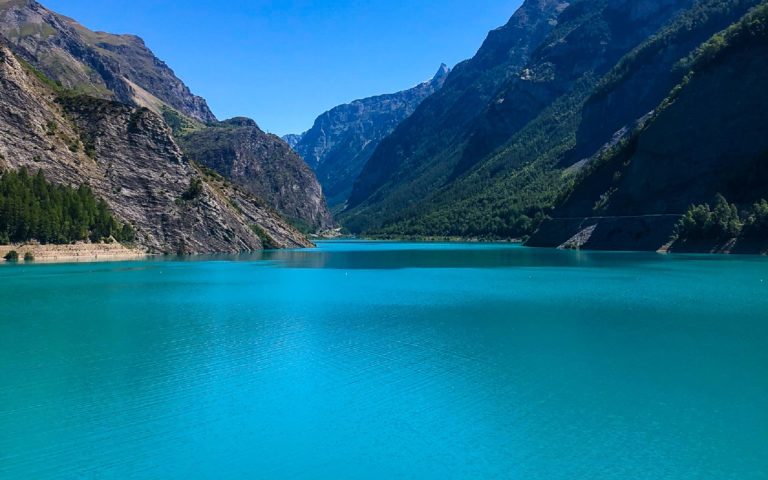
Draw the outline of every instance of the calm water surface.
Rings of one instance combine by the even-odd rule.
[[[768,469],[768,260],[755,257],[664,256],[649,254],[560,252],[504,245],[465,245],[329,242],[311,251],[270,253],[257,257],[99,264],[0,266],[0,479],[403,479],[766,480]]]

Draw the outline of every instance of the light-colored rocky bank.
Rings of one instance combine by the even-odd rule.
[[[26,255],[30,253],[34,259],[34,263],[59,263],[82,262],[117,261],[138,259],[147,257],[147,253],[138,249],[132,249],[117,243],[104,244],[77,243],[68,245],[42,245],[32,244],[10,245],[0,245],[0,264],[9,251],[17,251],[19,258],[19,262],[23,262]]]

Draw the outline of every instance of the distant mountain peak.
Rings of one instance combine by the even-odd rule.
[[[335,107],[319,116],[311,129],[301,135],[289,135],[282,138],[315,170],[326,195],[330,207],[343,207],[353,187],[354,182],[370,156],[379,144],[428,97],[440,89],[451,70],[446,64],[441,64],[433,78],[415,85],[409,89],[394,93],[374,96]]]
[[[450,74],[451,70],[445,63],[441,63],[440,67],[436,73],[433,77],[431,81],[434,82],[438,81],[446,77]]]

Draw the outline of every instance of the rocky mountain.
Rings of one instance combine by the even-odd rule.
[[[299,156],[281,138],[263,132],[253,120],[245,118],[235,118],[177,136],[179,143],[188,158],[205,167],[212,169],[245,190],[263,199],[295,225],[308,233],[329,229],[335,225],[326,203],[322,189],[313,172]]]
[[[586,217],[648,215],[671,215],[642,227],[667,241],[688,204],[711,200],[718,190],[741,204],[761,192],[754,184],[766,156],[756,154],[763,146],[744,122],[763,125],[767,113],[760,101],[749,102],[751,93],[728,95],[707,90],[713,96],[684,103],[679,96],[694,74],[688,66],[697,49],[711,37],[716,44],[726,30],[761,2],[754,0],[692,0],[578,1],[567,3],[527,0],[504,31],[514,26],[515,35],[505,37],[491,49],[491,40],[501,38],[494,31],[476,57],[456,68],[441,91],[429,98],[378,148],[359,177],[342,221],[352,230],[385,235],[436,235],[518,239],[531,234],[548,218],[531,244],[559,246],[592,225],[581,225]],[[738,90],[726,73],[737,68],[745,77],[747,93],[752,79],[759,83],[766,73],[760,60],[728,63],[737,50],[728,48],[717,58],[723,88]],[[627,222],[599,228],[585,247],[640,248],[626,238],[641,235]],[[489,65],[508,73],[492,85],[480,82]],[[630,176],[624,168],[645,164],[643,175],[634,176],[632,203],[628,200]],[[623,149],[643,146],[650,160],[642,163]],[[463,98],[476,100],[452,115],[440,116]],[[676,201],[658,199],[666,189],[677,192]],[[460,72],[466,75],[463,85],[451,88]],[[674,98],[681,109],[668,108],[664,99]],[[756,49],[761,40],[753,35],[747,43]],[[492,55],[503,51],[524,53],[518,56]],[[700,125],[705,136],[694,134],[692,125]],[[612,231],[612,241],[605,240],[600,231]],[[668,137],[652,126],[665,124]],[[718,104],[740,105],[739,112]],[[751,193],[735,195],[736,186]],[[759,58],[759,47],[747,56]],[[668,116],[675,112],[677,128]],[[622,157],[610,156],[621,147]],[[699,161],[684,152],[697,153]],[[714,126],[723,127],[717,136]]]
[[[170,108],[200,122],[208,123],[216,120],[204,100],[192,94],[189,89],[164,62],[155,57],[140,38],[132,35],[118,35],[91,31],[69,18],[50,11],[34,0],[0,0],[0,35],[17,55],[63,87],[96,97],[148,108],[159,114]]]
[[[216,176],[202,172],[183,156],[162,118],[147,108],[85,95],[61,87],[21,59],[6,45],[0,41],[0,170],[25,168],[32,172],[41,170],[50,182],[74,186],[88,184],[99,197],[104,199],[121,223],[129,225],[136,231],[136,243],[151,252],[174,253],[238,252],[268,247],[298,247],[310,245],[305,237],[287,223],[261,200]],[[28,2],[11,2],[15,5],[28,6]]]
[[[303,135],[299,134],[287,134],[282,137],[282,138],[292,149],[296,149],[295,148],[301,140]]]
[[[530,244],[537,246],[567,246],[573,248],[650,250],[687,248],[677,242],[668,245],[676,223],[692,204],[714,204],[720,194],[744,210],[768,196],[768,139],[764,127],[768,118],[768,90],[764,87],[768,70],[768,3],[764,2],[742,19],[693,50],[650,45],[642,52],[646,59],[643,63],[633,57],[626,62],[620,76],[605,85],[589,102],[586,109],[590,115],[602,115],[608,107],[626,103],[631,93],[637,92],[638,82],[652,72],[650,66],[665,66],[660,73],[674,76],[678,83],[667,89],[666,96],[624,141],[585,164],[574,188],[531,239]],[[768,232],[763,231],[759,237],[739,238],[731,250],[768,251]],[[699,238],[695,250],[713,251],[721,241],[731,238]],[[728,18],[745,7],[732,1]],[[684,34],[690,37],[692,32],[708,30],[697,26]],[[666,59],[678,59],[673,67]],[[676,46],[686,43],[678,36]]]
[[[252,120],[239,119],[218,123],[203,99],[193,95],[185,84],[135,36],[90,31],[73,20],[49,10],[33,0],[0,0],[0,41],[8,50],[5,55],[34,78],[25,84],[25,101],[0,95],[0,106],[8,100],[19,110],[29,101],[29,115],[41,114],[20,124],[7,116],[8,133],[13,132],[21,136],[0,147],[8,149],[7,167],[27,166],[29,157],[35,161],[29,169],[43,168],[47,178],[56,183],[91,183],[97,193],[106,199],[118,217],[138,230],[139,243],[154,251],[227,252],[256,249],[265,246],[291,247],[309,245],[299,230],[284,221],[281,215],[304,231],[322,230],[334,225],[315,175],[283,141],[260,130]],[[40,125],[48,125],[43,137],[37,138]],[[66,144],[65,148],[55,145],[57,139]],[[194,185],[194,198],[187,197]]]
[[[392,94],[382,95],[354,101],[334,108],[318,117],[310,130],[300,136],[292,135],[283,137],[315,171],[328,199],[329,206],[342,208],[350,194],[355,180],[381,141],[386,137],[427,98],[442,87],[451,70],[443,63],[432,79],[407,90]]]

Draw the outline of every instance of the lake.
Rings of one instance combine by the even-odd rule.
[[[0,479],[468,479],[765,480],[768,476],[768,262],[765,258],[558,251],[499,244],[423,244],[338,241],[321,243],[318,249],[239,256],[91,264],[0,266]]]

